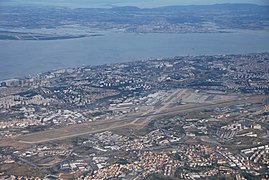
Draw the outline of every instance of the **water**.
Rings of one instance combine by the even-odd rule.
[[[224,54],[236,54],[262,52],[269,52],[269,31],[240,31],[233,33],[207,33],[185,34],[144,34],[122,33],[117,33],[109,32],[102,36],[77,39],[45,41],[18,41],[4,40],[0,41],[0,80],[11,78],[22,77],[33,74],[66,67],[76,67],[84,65],[95,65],[120,62],[124,62],[147,59],[188,55],[201,55]]]

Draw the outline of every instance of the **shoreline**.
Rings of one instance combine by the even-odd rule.
[[[150,58],[142,60],[131,61],[125,62],[117,62],[106,64],[93,65],[87,64],[81,66],[71,67],[64,67],[55,69],[47,70],[48,71],[33,74],[29,74],[27,78],[27,76],[21,77],[13,77],[6,79],[1,79],[1,76],[0,79],[0,88],[2,82],[11,81],[19,81],[31,78],[36,78],[37,76],[41,76],[47,74],[58,72],[63,72],[74,71],[88,67],[92,67],[93,68],[103,66],[112,66],[117,64],[122,65],[126,64],[142,62],[149,61],[155,61],[172,60],[176,58],[184,58],[189,57],[196,58],[200,58],[226,56],[235,56],[252,55],[265,54],[269,54],[269,50],[268,52],[258,52],[239,54],[224,54],[206,55],[196,55],[180,56],[156,58]]]

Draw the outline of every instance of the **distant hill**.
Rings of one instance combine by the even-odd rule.
[[[263,30],[269,30],[269,6],[263,6],[251,4],[217,4],[213,5],[202,5],[180,6],[170,6],[155,8],[141,8],[130,6],[107,8],[69,8],[50,6],[0,6],[0,28],[4,29],[21,28],[31,29],[46,28],[54,28],[66,25],[79,25],[97,29],[106,30],[110,29],[119,30],[127,32],[150,33],[154,32],[163,33],[208,32],[218,32],[227,29],[240,29]]]

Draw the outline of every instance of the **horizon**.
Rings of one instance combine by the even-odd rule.
[[[222,1],[206,0],[201,1],[195,0],[190,1],[182,0],[184,1],[169,0],[165,1],[165,2],[161,0],[154,0],[156,1],[150,0],[146,1],[140,0],[132,0],[127,2],[123,0],[105,0],[101,1],[95,0],[87,1],[89,0],[81,0],[74,2],[75,1],[65,0],[61,0],[56,2],[52,0],[41,0],[37,2],[38,1],[30,0],[4,0],[0,2],[0,6],[3,5],[19,6],[23,5],[46,6],[56,6],[60,7],[79,8],[108,8],[115,7],[132,6],[140,8],[153,8],[167,6],[179,6],[200,5],[204,5],[227,4],[251,4],[255,5],[268,6],[269,2],[265,0],[220,0]]]

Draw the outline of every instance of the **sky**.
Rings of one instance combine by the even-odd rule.
[[[168,6],[173,5],[203,5],[210,4],[231,3],[249,3],[263,5],[269,5],[269,0],[0,0],[0,6],[3,5],[20,5],[18,4],[25,5],[51,5],[69,7],[73,8],[84,7],[103,7],[124,6],[135,6],[143,8],[152,7]]]

